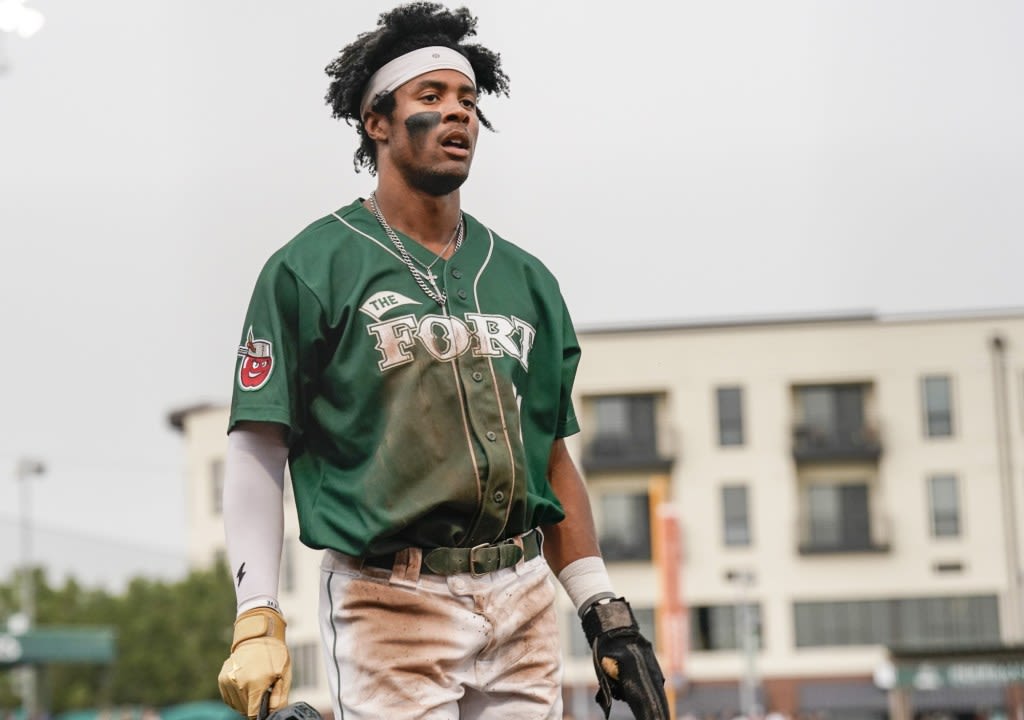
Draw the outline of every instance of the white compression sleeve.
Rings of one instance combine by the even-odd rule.
[[[284,471],[288,456],[288,449],[275,426],[269,426],[264,430],[236,429],[229,434],[224,474],[223,503],[223,517],[228,560],[233,577],[239,613],[257,606],[269,606],[279,610],[277,602],[284,523],[283,508]]]
[[[615,597],[611,582],[606,567],[602,558],[597,556],[589,556],[572,561],[559,572],[557,577],[579,613],[585,611],[593,602],[608,597]]]

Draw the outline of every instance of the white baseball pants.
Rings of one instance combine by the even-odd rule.
[[[419,549],[400,552],[392,570],[363,567],[358,559],[326,550],[321,567],[320,624],[336,720],[560,720],[562,714],[560,645],[554,608],[555,588],[544,555],[477,578],[467,573],[447,577],[421,573]]]

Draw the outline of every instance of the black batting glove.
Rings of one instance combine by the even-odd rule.
[[[650,642],[641,634],[628,602],[621,598],[596,601],[583,614],[582,619],[584,631],[592,652],[595,670],[599,684],[596,700],[604,711],[605,719],[609,717],[613,698],[624,701],[628,704],[636,720],[670,720],[668,703],[664,690],[664,677]]]

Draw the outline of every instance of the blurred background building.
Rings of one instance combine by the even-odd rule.
[[[584,357],[574,390],[583,430],[569,445],[587,480],[605,556],[617,590],[627,596],[650,637],[656,637],[680,714],[779,713],[855,720],[936,713],[964,718],[1019,716],[1024,668],[1019,532],[1024,381],[1024,312],[876,317],[870,313],[584,330],[579,333]],[[220,507],[227,408],[201,405],[171,415],[186,440],[190,563],[206,567],[224,552]],[[329,709],[317,629],[318,554],[300,545],[293,511],[287,513],[281,591],[293,655],[295,697]],[[591,661],[574,612],[562,594],[567,718],[597,718]]]

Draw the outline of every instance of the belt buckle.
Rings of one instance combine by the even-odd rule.
[[[488,574],[488,571],[480,572],[476,572],[475,565],[475,555],[477,551],[490,547],[490,543],[482,543],[471,548],[469,552],[469,570],[472,577],[477,578]]]

